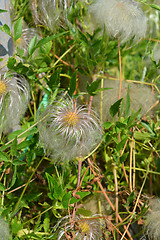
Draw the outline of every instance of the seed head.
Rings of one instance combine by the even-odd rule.
[[[51,31],[55,31],[55,29],[57,26],[69,24],[68,15],[70,12],[74,4],[74,0],[38,0],[37,5],[37,7],[33,1],[29,1],[31,2],[31,7],[33,15],[34,18],[36,23],[40,23],[43,24],[48,27]]]
[[[135,0],[98,0],[94,2],[96,3],[91,4],[89,10],[94,19],[101,27],[105,26],[106,31],[110,37],[114,37],[114,38],[118,36],[120,37],[121,42],[125,42],[131,40],[133,37],[135,42],[137,42],[143,38],[144,38],[146,33],[147,27],[147,19],[139,5]]]
[[[59,102],[55,102],[48,106],[44,113],[38,115],[40,121],[38,125],[39,132],[40,136],[40,140],[49,151],[52,152],[54,159],[70,160],[74,158],[79,157],[83,158],[93,151],[100,142],[102,138],[102,130],[100,122],[96,114],[92,109],[89,115],[87,106],[82,105],[78,105],[76,101],[67,96],[67,97],[63,99]],[[43,120],[41,119],[46,118]]]
[[[94,215],[90,218],[86,218],[80,217],[76,215],[75,219],[76,218],[74,223],[69,222],[69,216],[66,216],[59,221],[56,226],[56,228],[62,229],[58,232],[58,240],[69,239],[70,236],[73,240],[73,236],[75,240],[101,240],[102,238],[102,234],[103,222],[100,221],[98,217],[100,216],[98,215]]]
[[[19,122],[21,118],[25,112],[30,98],[30,94],[29,92],[30,88],[28,83],[23,77],[16,74],[8,74],[4,73],[6,74],[0,76],[0,133],[3,132],[9,132],[11,128],[14,128]]]
[[[9,231],[9,227],[7,223],[1,218],[0,219],[0,239],[3,240],[10,240],[11,238]]]
[[[146,216],[146,222],[145,220],[146,226],[146,232],[149,240],[150,239],[159,240],[160,238],[160,216],[159,218],[160,214],[160,199],[156,198],[157,199],[152,199],[150,202],[151,210]]]

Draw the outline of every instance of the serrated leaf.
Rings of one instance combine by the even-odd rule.
[[[16,22],[14,26],[14,37],[15,41],[21,37],[22,33],[22,18],[19,18]]]
[[[71,79],[70,80],[69,93],[69,94],[72,98],[72,94],[73,95],[76,88],[76,82],[77,72],[75,71]]]
[[[118,112],[119,111],[122,100],[122,98],[120,99],[111,106],[109,110],[111,116],[114,117]]]

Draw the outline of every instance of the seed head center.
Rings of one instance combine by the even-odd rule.
[[[75,112],[67,112],[67,114],[65,114],[64,119],[65,125],[66,123],[69,127],[71,125],[72,126],[77,124],[78,120],[78,114]]]
[[[0,81],[0,95],[6,92],[6,86],[4,82],[2,81]]]
[[[86,223],[88,222],[80,222],[79,225],[81,229],[81,230],[83,233],[87,233],[90,232],[90,228],[88,224]]]

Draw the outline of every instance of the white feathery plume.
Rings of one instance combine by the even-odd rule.
[[[8,224],[6,224],[8,223],[3,220],[5,219],[0,218],[0,239],[3,240],[11,240],[11,237]]]
[[[68,96],[59,101],[55,102],[48,106],[46,110],[38,117],[40,121],[38,125],[39,132],[40,136],[40,140],[49,151],[52,152],[54,159],[71,160],[78,157],[83,158],[93,151],[97,146],[100,142],[102,138],[102,131],[101,124],[95,112],[92,110],[88,114],[89,108],[83,105],[78,105],[78,103]],[[42,120],[45,117],[46,115],[46,119]]]
[[[69,238],[74,236],[74,239],[81,240],[101,240],[103,233],[102,235],[103,222],[98,219],[100,218],[97,218],[101,215],[96,214],[98,215],[93,215],[89,218],[86,218],[80,217],[76,215],[75,218],[74,223],[71,223],[70,220],[69,216],[66,216],[64,217],[57,223],[56,228],[59,228],[58,240],[65,240],[67,236]]]
[[[146,33],[147,27],[147,19],[139,5],[135,0],[95,0],[95,2],[89,6],[89,11],[93,17],[95,23],[97,23],[103,28],[105,24],[106,33],[107,32],[109,36],[114,38],[118,36],[119,36],[121,43],[134,39],[134,42],[137,42],[144,38]]]
[[[67,25],[69,24],[68,15],[70,12],[76,1],[74,0],[38,0],[37,5],[37,7],[32,0],[30,3],[32,11],[33,16],[36,22],[36,23],[40,23],[43,24],[48,27],[51,31],[55,31],[56,26],[65,25],[63,24]]]
[[[19,123],[26,110],[30,97],[30,88],[28,83],[26,79],[23,77],[14,73],[10,74],[4,73],[4,76],[3,73],[0,77],[0,133],[2,132],[7,133]]]
[[[145,223],[146,227],[145,230],[146,228],[146,233],[148,237],[149,240],[155,239],[153,240],[159,240],[160,238],[160,199],[156,198],[157,199],[153,199],[150,201],[151,211],[147,213]]]

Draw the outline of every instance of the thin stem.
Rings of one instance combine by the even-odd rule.
[[[118,188],[117,175],[115,166],[114,165],[113,172],[114,176],[115,188],[116,199],[115,202],[116,200],[115,205],[116,219],[116,223],[118,223]]]
[[[102,123],[103,121],[103,91],[101,91],[101,99],[100,112],[100,119]],[[101,90],[104,86],[104,80],[102,77],[101,84]]]
[[[82,165],[82,161],[78,161],[78,169],[77,184],[77,190],[79,188],[80,184],[81,170]],[[76,214],[77,205],[77,201],[74,205],[74,207],[72,217],[72,222],[74,222]]]
[[[135,183],[136,175],[135,162],[135,141],[133,141],[133,189],[135,189]]]
[[[115,207],[114,206],[107,195],[101,183],[98,179],[97,177],[97,182],[105,197],[113,210],[114,211],[115,211]],[[88,157],[88,162],[95,177],[96,176],[97,176],[96,172],[95,172],[92,164],[89,158]],[[126,226],[125,225],[123,226],[127,233],[130,240],[134,240],[133,239]],[[122,224],[123,221],[119,214],[118,213],[118,218]]]
[[[140,197],[145,184],[149,171],[149,168],[150,162],[147,167],[147,169],[144,180],[139,193],[134,207],[133,212],[134,214],[135,211]]]
[[[129,182],[130,190],[132,193],[132,148],[133,142],[131,142],[130,153],[130,164],[129,177]]]
[[[119,100],[121,98],[121,94],[122,82],[122,74],[121,61],[121,55],[120,48],[119,35],[117,38],[118,44],[119,58],[119,66],[120,76],[119,81],[120,79],[119,88]]]

